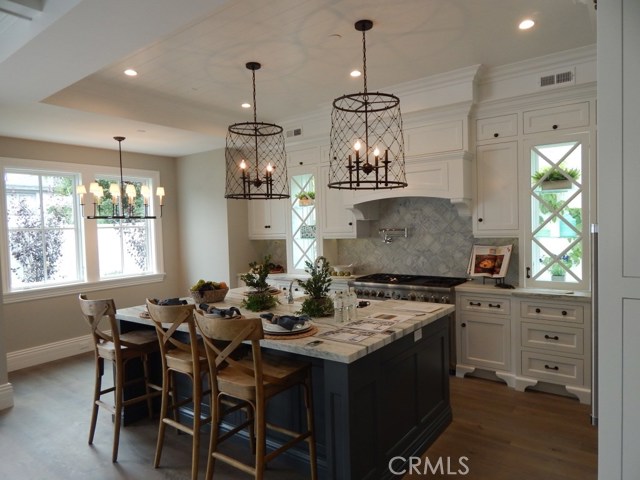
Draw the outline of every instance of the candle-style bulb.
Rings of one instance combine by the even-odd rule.
[[[245,170],[247,167],[247,165],[244,159],[242,159],[239,166],[241,168],[239,169]]]
[[[375,157],[378,157],[380,153],[379,149],[377,147],[375,148],[373,153]]]
[[[266,168],[266,170],[268,173],[272,173],[274,169],[270,162],[269,162]]]
[[[357,140],[354,145],[354,150],[359,151],[360,151],[361,147],[361,144],[359,140]]]

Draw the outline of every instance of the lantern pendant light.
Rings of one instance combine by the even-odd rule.
[[[358,190],[392,189],[407,187],[405,167],[403,132],[399,98],[395,95],[367,90],[366,47],[365,32],[371,29],[373,25],[372,20],[359,20],[355,25],[355,29],[362,32],[363,66],[364,90],[359,93],[344,95],[334,100],[331,119],[329,188]]]
[[[261,68],[261,64],[257,62],[247,62],[246,68],[252,71],[253,91],[253,122],[237,123],[229,126],[226,141],[225,157],[226,161],[226,184],[225,197],[232,199],[263,200],[289,198],[289,187],[287,177],[285,143],[282,126],[257,121],[255,71]]]

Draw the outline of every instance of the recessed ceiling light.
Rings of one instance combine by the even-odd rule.
[[[124,72],[125,75],[130,76],[137,76],[138,74],[138,72],[136,70],[132,69],[126,69]]]
[[[531,28],[535,25],[535,22],[531,19],[526,19],[522,21],[521,21],[519,25],[519,29],[523,30],[527,30]]]
[[[358,70],[353,70],[350,74],[350,76],[355,78],[361,76],[362,73]]]
[[[246,103],[244,103],[240,106],[243,106],[241,107],[247,109],[251,107],[251,104],[244,102]]]

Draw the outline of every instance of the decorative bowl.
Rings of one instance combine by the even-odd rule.
[[[220,289],[197,291],[189,291],[196,305],[202,303],[212,303],[219,302],[223,301],[229,291],[229,287],[225,289]]]

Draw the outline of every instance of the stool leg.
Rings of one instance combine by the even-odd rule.
[[[255,480],[263,480],[265,466],[264,459],[266,452],[266,422],[265,413],[266,405],[262,402],[258,401],[254,408],[254,415],[256,427],[256,444],[255,467]]]
[[[167,416],[167,412],[169,399],[170,377],[171,379],[170,373],[168,369],[163,369],[162,391],[161,400],[161,410],[160,414],[158,436],[155,456],[154,463],[154,467],[157,468],[160,462],[162,451],[166,424],[164,420]]]
[[[99,406],[97,402],[99,401],[100,397],[101,387],[102,373],[103,359],[99,357],[96,352],[95,361],[95,373],[94,392],[92,406],[92,414],[91,419],[89,436],[88,443],[89,445],[93,444],[94,435],[96,426]]]
[[[113,451],[112,456],[112,463],[117,461],[119,441],[120,429],[121,428],[123,396],[124,372],[123,374],[124,367],[122,363],[117,362],[115,363],[116,369],[115,388],[114,392],[115,396],[114,431]]]
[[[314,419],[313,406],[312,391],[311,378],[307,377],[303,385],[307,419],[307,427],[310,435],[307,439],[309,450],[310,459],[311,477],[312,480],[317,480],[317,459],[314,426]]]
[[[152,400],[153,400],[151,396],[152,390],[149,385],[150,381],[148,362],[148,355],[144,354],[141,358],[143,365],[144,380],[145,386],[145,391],[147,395],[147,405],[149,417],[151,420],[153,417],[153,404]]]
[[[208,459],[206,473],[206,480],[212,480],[213,472],[215,464],[215,458],[213,454],[217,449],[218,431],[220,419],[220,410],[222,406],[219,395],[215,396],[212,393],[211,398],[211,425],[210,438],[208,454]]]
[[[201,378],[194,376],[192,378],[192,395],[194,416],[192,430],[193,435],[192,444],[192,480],[197,480],[198,476],[199,452],[200,437],[201,417],[201,411],[202,391]]]

